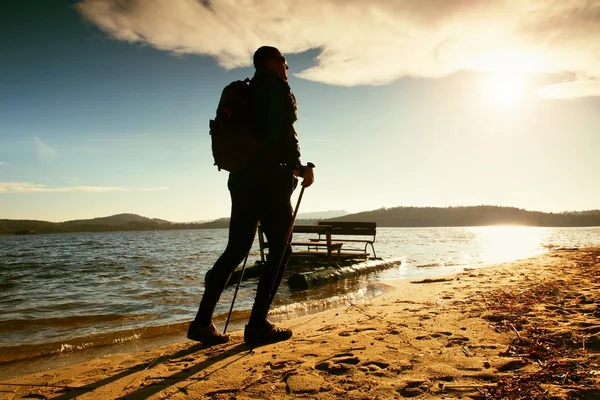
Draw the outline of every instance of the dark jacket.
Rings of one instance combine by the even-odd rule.
[[[287,180],[292,178],[292,170],[301,168],[300,151],[296,132],[293,125],[297,118],[297,103],[294,95],[289,85],[275,73],[268,70],[257,70],[250,83],[253,96],[253,110],[256,134],[262,137],[266,144],[256,165],[243,172],[230,174],[230,180],[236,184],[255,185],[261,185],[279,182],[282,179]]]

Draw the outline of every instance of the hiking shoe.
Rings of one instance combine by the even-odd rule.
[[[187,338],[194,341],[200,342],[205,345],[209,346],[218,344],[222,344],[228,342],[229,336],[219,333],[216,328],[214,324],[202,326],[195,321],[192,321],[189,326],[187,334]]]
[[[244,338],[245,343],[253,347],[259,345],[279,342],[287,340],[292,337],[293,333],[291,329],[277,327],[267,320],[263,324],[256,326],[245,325]]]

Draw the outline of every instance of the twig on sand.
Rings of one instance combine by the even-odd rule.
[[[510,327],[513,329],[517,336],[519,340],[522,340],[522,338],[520,334],[512,323],[509,322]]]
[[[347,313],[350,310],[354,308],[355,308],[361,313],[366,316],[370,319],[381,319],[380,317],[371,315],[363,308],[353,303],[352,302],[348,308],[347,308],[345,312]]]
[[[464,346],[461,347],[461,348],[464,354],[468,357],[472,356],[471,355],[467,348]]]

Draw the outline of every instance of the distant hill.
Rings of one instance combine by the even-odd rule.
[[[160,224],[170,224],[171,222],[164,220],[154,218],[152,219],[138,215],[134,214],[129,214],[125,213],[104,217],[100,217],[91,219],[79,220],[74,220],[63,222],[66,224],[97,224],[120,225],[132,223],[137,223],[144,222],[142,223],[152,222]]]
[[[509,207],[491,206],[481,206],[455,207],[403,207],[385,208],[357,213],[336,218],[328,219],[334,221],[365,221],[376,222],[379,227],[439,227],[462,226],[513,225],[559,227],[600,226],[600,210],[593,210],[576,212],[546,213]]]
[[[198,229],[217,229],[228,228],[229,226],[230,218],[221,218],[216,220],[208,222],[201,223],[194,226]]]
[[[365,221],[376,222],[379,227],[441,227],[464,226],[507,225],[542,226],[551,227],[573,227],[600,226],[600,210],[594,210],[558,213],[546,213],[509,207],[489,206],[470,206],[468,207],[403,207],[385,208],[325,219],[297,219],[296,224],[316,224],[321,220],[340,221]],[[45,221],[0,219],[0,234],[12,234],[19,231],[33,231],[40,233],[123,231],[190,229],[221,229],[229,227],[229,218],[222,218],[202,223],[173,223],[165,220],[148,218],[134,214],[120,214],[112,216],[56,223]],[[308,213],[301,216],[312,215],[317,213]]]
[[[329,211],[324,211],[304,213],[299,213],[297,218],[303,220],[313,219],[317,219],[334,218],[350,214],[345,210],[327,210]]]
[[[159,219],[152,219],[134,214],[119,214],[111,216],[89,219],[75,220],[57,223],[45,221],[29,220],[14,220],[4,219],[0,220],[0,234],[4,234],[27,230],[39,233],[78,232],[126,231],[127,230],[144,230],[171,229],[173,224],[171,222]]]

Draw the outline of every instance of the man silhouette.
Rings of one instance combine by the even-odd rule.
[[[292,330],[277,327],[266,318],[274,296],[279,286],[291,255],[288,232],[291,228],[292,218],[291,195],[297,183],[297,176],[302,177],[302,186],[309,187],[314,181],[313,169],[301,163],[297,135],[293,126],[297,118],[297,105],[295,97],[287,81],[288,66],[285,58],[277,48],[264,46],[254,52],[253,62],[256,71],[250,83],[255,131],[266,139],[267,145],[259,160],[244,171],[229,174],[228,185],[232,203],[228,245],[224,252],[207,274],[205,280],[205,290],[196,316],[189,326],[187,338],[208,345],[228,342],[228,336],[218,332],[212,322],[212,316],[217,303],[232,273],[247,255],[253,243],[259,221],[269,243],[269,256],[259,280],[255,299],[249,320],[244,332],[244,341],[251,346],[287,340],[292,336]]]

